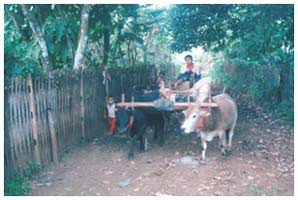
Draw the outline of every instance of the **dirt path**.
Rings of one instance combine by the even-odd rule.
[[[72,149],[57,166],[50,166],[35,180],[31,182],[32,191],[30,195],[294,195],[294,143],[293,128],[283,125],[281,121],[266,115],[257,108],[249,108],[245,102],[238,104],[239,110],[239,118],[236,128],[233,143],[233,153],[227,157],[220,155],[217,139],[208,144],[207,155],[207,165],[197,164],[195,159],[193,160],[193,165],[179,162],[182,158],[192,159],[200,156],[199,138],[197,144],[193,143],[195,136],[182,137],[174,134],[168,134],[165,146],[159,147],[153,140],[148,132],[150,146],[147,152],[141,153],[137,152],[134,161],[127,161],[128,143],[127,139],[105,136],[84,147]]]

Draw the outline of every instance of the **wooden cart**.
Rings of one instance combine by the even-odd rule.
[[[117,103],[117,106],[120,107],[154,107],[154,103],[152,102],[135,102],[133,98],[131,102],[125,102],[125,96],[126,95],[122,94],[121,102]],[[173,102],[174,104],[174,110],[180,111],[178,110],[183,110],[187,109],[190,105],[196,105],[196,103],[190,101],[190,92],[175,91],[171,91],[168,93],[175,94],[187,94],[187,102]],[[200,107],[206,107],[208,108],[217,107],[217,104],[213,102],[209,101],[210,102],[205,102],[200,104]],[[209,98],[210,100],[212,99],[210,98]]]

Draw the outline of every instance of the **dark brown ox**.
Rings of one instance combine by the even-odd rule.
[[[193,132],[197,132],[201,138],[202,152],[202,159],[205,160],[205,155],[207,147],[207,141],[211,141],[215,136],[219,136],[220,141],[220,145],[222,153],[225,154],[231,149],[233,136],[238,114],[237,107],[235,102],[229,95],[225,94],[221,94],[213,97],[212,100],[213,102],[217,103],[218,107],[212,108],[200,108],[199,104],[190,106],[184,113],[185,115],[185,120],[180,128],[183,130],[183,134],[188,134]]]

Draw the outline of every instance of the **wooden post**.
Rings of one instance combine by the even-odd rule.
[[[40,164],[41,164],[40,150],[39,147],[38,133],[37,126],[36,116],[35,107],[34,93],[33,88],[32,77],[30,73],[28,76],[28,82],[29,98],[29,102],[30,112],[32,127],[33,136],[35,153],[35,158],[37,163]]]
[[[5,85],[4,90],[4,176],[5,180],[12,178],[13,174],[14,167],[15,167],[12,160],[12,145],[10,139],[10,125],[11,121],[10,117],[11,117],[10,109],[9,94],[10,96],[9,87],[13,87],[10,84],[6,85],[7,84],[5,80],[4,87]]]
[[[105,94],[107,98],[109,95],[109,74],[107,66],[105,66],[104,71],[105,72],[103,72],[105,76],[104,75],[104,80],[105,90],[106,94]]]
[[[122,93],[121,100],[121,102],[125,102],[125,95],[126,94]]]
[[[85,142],[85,115],[84,98],[84,77],[83,70],[84,69],[80,68],[80,108],[81,124],[81,138],[82,142]]]
[[[48,116],[49,127],[50,131],[51,142],[52,150],[52,158],[53,160],[57,165],[58,161],[58,153],[57,140],[55,131],[54,122],[54,121],[51,108],[48,108],[47,112]]]
[[[187,102],[190,103],[190,93],[188,93],[187,96]]]
[[[209,94],[209,103],[211,103],[211,97],[212,99],[211,95],[211,91]],[[211,112],[211,107],[209,107],[209,112]]]
[[[154,103],[152,102],[121,102],[116,104],[118,105],[116,106],[123,107],[154,107]],[[175,102],[174,107],[174,109],[185,109],[189,107],[189,105],[198,105],[194,102]],[[211,102],[212,103],[207,102],[203,102],[199,105],[202,107],[217,107],[219,106],[215,103]]]
[[[131,101],[133,104],[134,100],[134,97],[131,97]],[[133,111],[134,109],[133,105],[132,107],[131,107]]]

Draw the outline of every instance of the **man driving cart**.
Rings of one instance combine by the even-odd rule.
[[[174,87],[179,90],[183,90],[191,88],[194,83],[201,79],[201,75],[200,68],[194,65],[192,56],[190,55],[186,55],[184,58],[186,64],[183,66],[182,66],[178,77]]]

